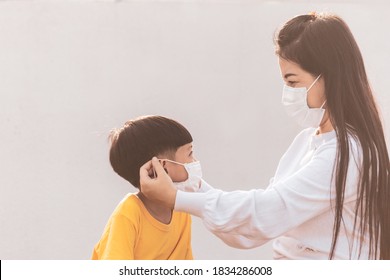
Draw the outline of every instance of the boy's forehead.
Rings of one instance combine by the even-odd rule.
[[[176,151],[174,156],[175,160],[180,161],[180,162],[185,159],[191,156],[193,147],[192,142],[179,147]]]
[[[177,152],[181,151],[185,151],[190,150],[193,148],[193,143],[191,142],[192,143],[188,143],[184,145],[179,147],[177,150]]]

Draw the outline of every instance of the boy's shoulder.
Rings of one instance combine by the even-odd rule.
[[[141,214],[142,208],[142,203],[135,193],[129,193],[119,202],[113,213],[113,215],[121,215],[126,217],[130,219],[133,218],[137,217]]]
[[[116,217],[120,216],[124,217],[130,221],[134,224],[138,224],[142,221],[148,221],[153,224],[155,224],[157,220],[150,214],[139,197],[138,197],[136,193],[129,193],[120,201],[115,209],[112,214],[112,217]],[[191,217],[189,213],[173,211],[172,219],[173,223],[178,223],[176,222],[182,223],[187,221],[191,221]]]

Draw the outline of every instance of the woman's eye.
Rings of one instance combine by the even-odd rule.
[[[291,85],[292,86],[296,84],[298,82],[294,81],[288,81],[288,85]]]

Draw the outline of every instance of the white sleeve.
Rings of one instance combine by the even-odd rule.
[[[206,228],[212,232],[230,246],[238,248],[251,248],[259,246],[270,240],[274,236],[269,236],[266,230],[269,228],[278,227],[279,223],[275,218],[275,204],[282,205],[282,210],[284,204],[280,200],[279,196],[274,189],[265,191],[260,189],[248,191],[242,191],[226,192],[216,189],[211,189],[207,192],[190,193],[179,191],[177,192],[175,208],[176,211],[183,211],[202,218]],[[257,211],[261,204],[262,211]],[[274,204],[272,200],[278,200]],[[265,209],[270,205],[270,209]]]
[[[201,181],[201,185],[198,191],[198,192],[205,193],[203,192],[208,192],[210,190],[215,189],[207,183],[207,182],[202,179]]]
[[[241,248],[250,248],[262,245],[268,241],[277,237],[308,220],[328,210],[330,206],[330,199],[334,198],[334,191],[331,192],[331,184],[335,155],[336,151],[334,147],[325,147],[317,150],[311,161],[289,177],[274,183],[272,187],[265,189],[257,189],[246,191],[223,192],[217,189],[211,189],[204,193],[186,193],[178,191],[176,198],[175,210],[187,212],[202,218],[205,225],[209,230],[218,236],[226,243],[231,246]]]

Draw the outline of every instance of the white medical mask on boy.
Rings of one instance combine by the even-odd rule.
[[[295,88],[285,85],[283,89],[282,102],[288,115],[296,121],[300,125],[306,128],[311,127],[317,128],[320,124],[326,110],[322,108],[326,102],[326,100],[320,108],[309,108],[307,102],[307,95],[309,91],[317,81],[321,75],[319,75],[310,86],[307,90],[305,87]]]
[[[167,159],[162,160],[166,161],[184,166],[184,167],[187,172],[188,176],[187,180],[180,182],[173,182],[173,183],[178,190],[180,190],[188,192],[193,192],[198,191],[201,182],[202,176],[202,174],[201,165],[199,161],[197,161],[189,163],[181,163]]]

